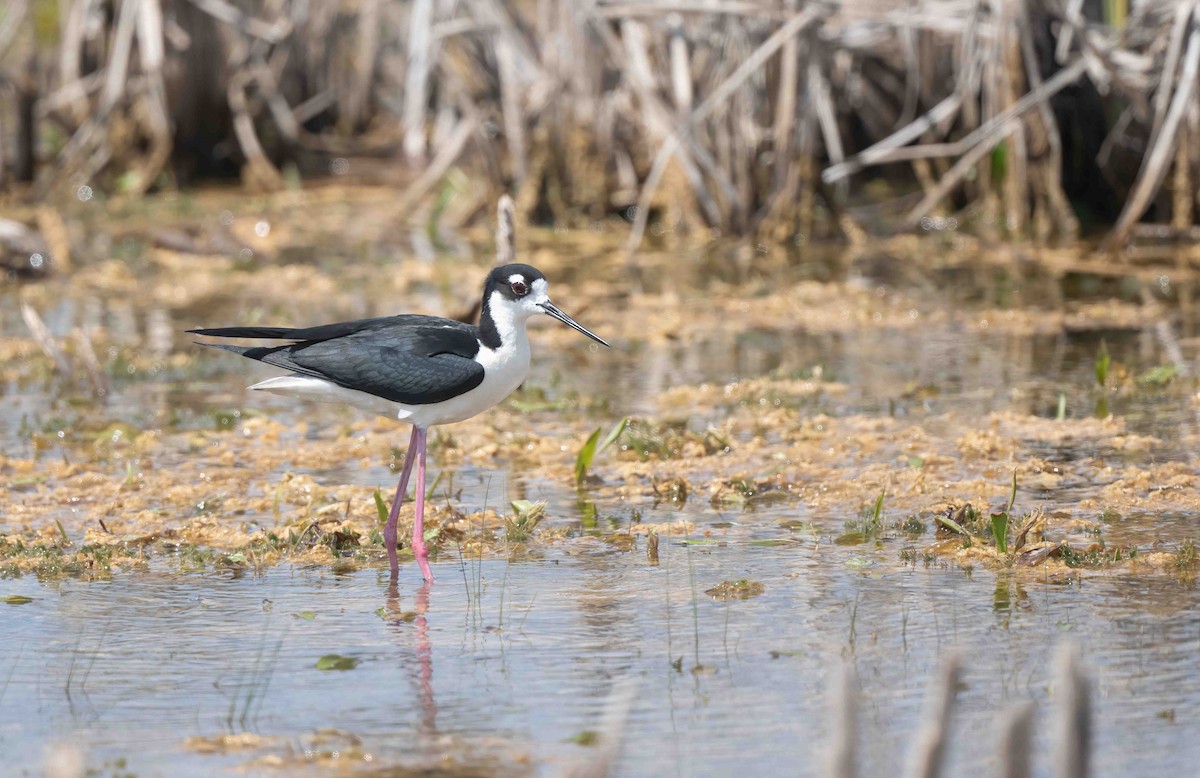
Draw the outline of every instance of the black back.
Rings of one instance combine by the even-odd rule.
[[[441,402],[469,391],[482,383],[485,369],[473,359],[479,351],[479,330],[474,326],[441,318],[417,315],[399,316],[359,320],[307,328],[239,327],[188,330],[192,333],[206,336],[292,340],[299,342],[273,347],[247,347],[218,344],[201,344],[223,349],[300,374],[328,380],[336,385],[365,392],[391,401],[414,405]]]

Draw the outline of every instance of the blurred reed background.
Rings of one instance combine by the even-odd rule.
[[[660,0],[239,0],[7,0],[0,9],[0,188],[10,199],[67,197],[77,186],[133,194],[232,177],[259,191],[350,173],[350,180],[397,186],[397,214],[458,225],[486,222],[498,194],[512,192],[521,219],[570,228],[619,214],[631,221],[631,249],[651,235],[696,233],[795,241],[940,228],[946,222],[982,236],[1060,243],[1095,234],[1114,250],[1136,237],[1195,238],[1200,162],[1200,18],[1196,0]]]

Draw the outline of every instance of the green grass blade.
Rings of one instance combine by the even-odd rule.
[[[610,431],[603,441],[599,445],[596,450],[596,455],[604,450],[618,439],[628,426],[630,419],[627,415],[619,421]]]
[[[991,516],[991,521],[996,548],[999,553],[1004,554],[1008,554],[1007,537],[1007,533],[1009,521],[1009,513],[998,513]]]
[[[596,453],[598,441],[602,430],[598,427],[589,437],[578,453],[575,464],[575,478],[577,485],[582,484],[586,476],[591,463]]]
[[[389,516],[389,510],[383,498],[379,489],[376,489],[373,495],[376,507],[377,508],[378,520],[380,524],[386,524]]]
[[[957,522],[946,516],[939,516],[936,517],[937,522],[954,532],[965,536],[970,537],[970,533]]]
[[[1107,349],[1106,341],[1102,339],[1097,357],[1095,363],[1095,376],[1099,386],[1104,387],[1106,383],[1111,362],[1110,356]]]

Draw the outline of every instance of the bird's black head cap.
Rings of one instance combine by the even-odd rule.
[[[508,299],[515,300],[522,298],[531,292],[535,281],[545,279],[544,273],[527,264],[519,263],[512,263],[497,267],[491,271],[485,284],[484,295],[484,301],[488,299],[493,291],[498,291]]]

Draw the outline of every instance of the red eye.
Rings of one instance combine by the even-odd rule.
[[[525,296],[528,292],[528,286],[522,281],[516,281],[511,283],[511,288],[514,294],[518,296]]]

